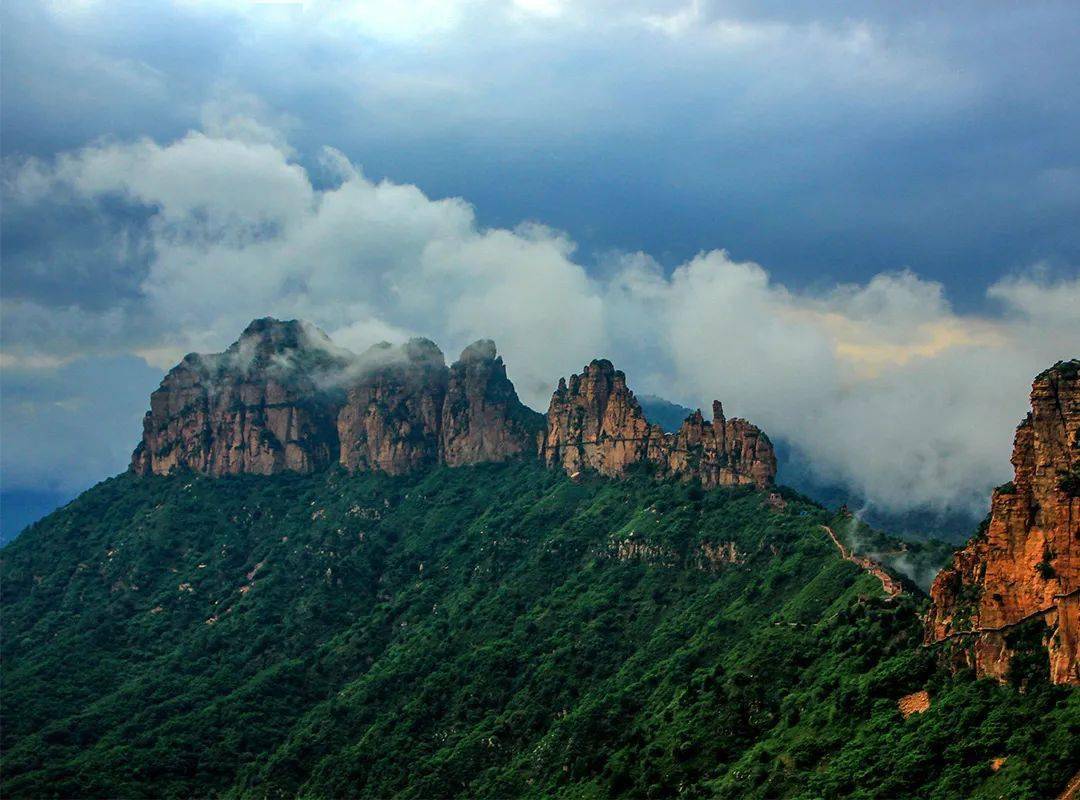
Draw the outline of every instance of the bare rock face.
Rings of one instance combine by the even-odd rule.
[[[776,472],[776,460],[771,442],[761,430],[744,419],[735,418],[726,421],[720,401],[713,401],[713,422],[705,422],[699,410],[686,419],[667,449],[667,470],[673,475],[699,478],[705,489],[720,485],[738,485],[751,484],[762,488],[772,485]]]
[[[1016,431],[1012,460],[1015,470],[1014,480],[994,491],[988,527],[955,555],[952,564],[937,576],[931,590],[932,605],[927,618],[927,641],[955,640],[966,660],[981,674],[1003,679],[1007,674],[1013,654],[1008,642],[1009,634],[1022,622],[1039,618],[1046,626],[1045,642],[1049,655],[1051,680],[1056,683],[1080,684],[1080,361],[1061,362],[1038,376],[1032,385],[1031,411]]]
[[[543,457],[549,466],[559,465],[571,474],[590,468],[609,476],[622,475],[629,466],[646,461],[652,432],[636,399],[627,386],[624,373],[616,371],[609,360],[594,360],[578,375],[572,375],[568,383],[561,378],[551,401],[547,417],[547,432],[543,447]],[[662,438],[662,431],[656,431],[656,438]]]
[[[904,696],[899,699],[897,704],[898,708],[905,720],[913,714],[923,713],[929,709],[931,705],[931,699],[929,693],[925,690],[921,690]]]
[[[382,343],[357,356],[335,347],[323,333],[307,323],[255,320],[224,354],[189,355],[169,373],[152,396],[142,441],[132,457],[132,470],[141,474],[165,474],[181,468],[216,476],[243,473],[311,472],[338,463],[351,471],[376,470],[395,475],[438,464],[457,466],[536,456],[573,474],[589,468],[610,476],[622,476],[635,465],[646,464],[659,476],[698,480],[707,488],[723,485],[771,486],[776,468],[771,442],[759,429],[742,419],[726,420],[718,402],[709,423],[697,411],[672,435],[647,421],[624,376],[605,360],[593,361],[579,374],[559,383],[546,418],[522,405],[491,340],[472,343],[449,369],[439,348],[427,339],[414,339],[399,347]]]
[[[738,419],[726,420],[719,402],[714,403],[712,422],[706,423],[699,411],[692,414],[675,434],[666,434],[659,425],[650,425],[626,382],[625,375],[606,360],[594,360],[568,382],[561,380],[552,398],[547,418],[547,431],[541,446],[541,455],[547,464],[561,467],[572,475],[584,469],[593,469],[604,475],[619,476],[636,464],[649,464],[659,475],[699,480],[706,489],[720,485],[753,485],[764,487],[771,485],[775,477],[776,463],[771,443],[763,432],[745,420]]]
[[[141,474],[165,474],[180,466],[215,476],[242,473],[270,474],[286,470],[309,472],[326,466],[336,460],[338,447],[335,420],[338,401],[333,391],[324,390],[319,383],[321,374],[338,369],[338,359],[324,333],[304,322],[263,319],[252,322],[237,341],[222,354],[203,356],[191,354],[169,372],[158,389],[151,396],[151,408],[144,418],[144,434],[132,458],[132,470]]]
[[[491,340],[483,340],[470,345],[449,369],[440,349],[427,339],[414,339],[401,346],[382,343],[357,356],[335,347],[321,331],[303,322],[265,319],[253,321],[238,341],[221,354],[188,356],[168,374],[151,399],[151,409],[144,421],[144,437],[132,457],[132,470],[141,474],[166,474],[180,467],[215,476],[242,473],[270,474],[286,470],[309,472],[338,462],[350,470],[376,470],[397,474],[440,463],[456,466],[501,460],[535,452],[537,438],[544,427],[544,417],[522,405]]]
[[[365,368],[348,390],[347,399],[337,419],[337,430],[340,443],[340,464],[351,470],[377,470],[396,475],[437,463],[439,455],[440,427],[447,386],[447,370],[442,352],[435,344],[425,339],[412,339],[401,349],[385,344],[376,346],[360,357]]]
[[[502,461],[532,450],[535,446],[537,434],[544,428],[544,417],[521,403],[491,340],[479,340],[465,349],[458,360],[450,367],[445,398],[442,409],[439,453],[441,462],[453,466]]]

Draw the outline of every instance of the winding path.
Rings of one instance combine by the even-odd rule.
[[[1076,800],[1080,795],[1080,772],[1078,772],[1068,784],[1059,796],[1058,800]]]
[[[865,571],[877,578],[881,582],[883,590],[889,598],[894,598],[902,594],[902,587],[899,581],[884,570],[881,565],[866,557],[854,555],[844,545],[829,526],[820,526],[825,530],[844,559],[855,564]]]

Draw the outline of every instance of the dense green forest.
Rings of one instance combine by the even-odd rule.
[[[330,470],[316,475],[119,477],[106,481],[34,526],[3,550],[3,797],[389,797],[1053,798],[1080,766],[1080,691],[1049,685],[1037,634],[1006,686],[947,670],[921,641],[919,592],[888,600],[877,580],[841,558],[821,525],[851,533],[852,523],[784,489],[780,501],[749,489],[702,489],[648,478],[573,480],[533,462],[436,470],[404,478]],[[922,688],[933,698],[929,711],[903,719],[896,700]],[[903,554],[919,569],[941,554],[912,544]],[[897,544],[863,529],[859,546],[897,551]]]

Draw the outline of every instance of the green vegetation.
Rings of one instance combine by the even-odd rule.
[[[1055,376],[1061,380],[1075,380],[1080,371],[1080,359],[1071,359],[1067,361],[1063,360],[1057,362],[1051,367],[1045,370],[1036,376],[1036,381],[1043,380]]]
[[[1080,692],[1047,684],[1044,650],[1025,651],[1020,681],[1004,686],[945,671],[921,644],[920,599],[884,600],[878,581],[842,559],[820,526],[846,523],[789,491],[781,508],[749,489],[713,490],[645,479],[575,481],[531,462],[440,470],[405,478],[328,471],[313,476],[113,478],[34,526],[3,550],[3,797],[570,797],[862,798],[1049,797],[1080,767]],[[930,710],[903,720],[896,699],[925,687],[934,698]],[[1009,759],[998,773],[989,767],[996,756]]]

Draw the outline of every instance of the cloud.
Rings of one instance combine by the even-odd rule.
[[[987,292],[1000,311],[988,317],[954,311],[942,285],[905,271],[880,273],[864,283],[796,291],[775,280],[764,267],[713,249],[666,270],[647,254],[614,254],[598,269],[586,270],[567,234],[535,222],[504,228],[481,226],[471,205],[460,198],[433,199],[413,185],[371,180],[341,153],[327,148],[313,168],[302,167],[285,141],[263,122],[217,116],[209,127],[163,144],[147,139],[96,144],[50,158],[7,162],[4,205],[16,209],[110,208],[112,226],[96,232],[105,240],[125,237],[142,242],[140,267],[126,272],[129,290],[88,302],[31,288],[2,302],[5,363],[40,366],[37,372],[4,372],[5,392],[14,373],[36,405],[6,408],[5,480],[33,482],[48,462],[81,475],[102,469],[102,462],[85,456],[112,427],[69,427],[25,467],[7,454],[27,452],[41,428],[70,411],[48,364],[140,356],[163,369],[189,350],[220,351],[255,316],[304,317],[328,331],[338,344],[357,351],[383,339],[428,335],[451,354],[476,337],[494,337],[525,400],[543,409],[556,380],[596,356],[610,356],[627,371],[634,388],[707,408],[712,398],[794,444],[824,480],[842,482],[885,509],[974,508],[985,504],[988,488],[1007,477],[1011,429],[1025,410],[1027,385],[1037,371],[1072,352],[1080,338],[1080,281],[1037,270],[999,280]],[[128,405],[145,405],[145,369],[134,382],[112,385],[103,372],[87,384],[98,409],[120,393]],[[46,243],[40,260],[62,278],[67,269]],[[103,258],[88,279],[113,280],[114,264]],[[23,409],[40,421],[21,432]],[[138,432],[116,433],[125,450]]]
[[[256,140],[287,123],[289,140],[302,155],[329,143],[364,165],[369,175],[418,184],[431,196],[465,196],[476,204],[482,224],[508,228],[532,216],[572,233],[585,259],[610,247],[651,251],[668,268],[720,243],[741,259],[758,258],[790,286],[850,279],[905,265],[947,284],[958,303],[979,301],[989,263],[995,271],[1044,259],[1074,265],[1080,257],[1076,158],[1078,49],[1070,46],[1080,6],[1059,0],[1024,9],[1007,4],[778,3],[587,0],[573,3],[470,0],[430,3],[309,0],[291,4],[235,0],[23,0],[0,8],[5,59],[3,137],[6,151],[49,156],[103,136],[174,141],[195,125],[209,135]],[[243,97],[255,95],[274,111],[246,132],[217,127],[256,120]]]

